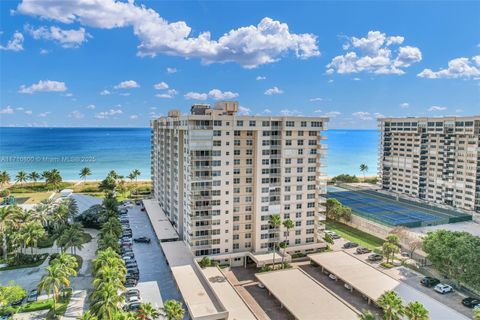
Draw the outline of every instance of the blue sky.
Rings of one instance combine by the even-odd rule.
[[[270,115],[286,114],[314,116],[321,115],[331,116],[330,128],[375,128],[377,116],[431,116],[480,114],[480,3],[472,1],[340,2],[211,1],[189,2],[138,1],[132,2],[108,0],[50,1],[1,1],[0,80],[0,125],[5,126],[124,126],[147,127],[152,117],[163,115],[171,108],[178,108],[186,112],[193,102],[212,103],[219,99],[237,99],[240,103],[242,113]]]

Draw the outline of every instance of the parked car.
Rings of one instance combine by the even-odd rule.
[[[374,262],[377,261],[381,261],[383,258],[384,257],[380,254],[374,253],[368,256],[368,261]]]
[[[127,287],[127,288],[136,286],[138,283],[138,279],[132,278],[134,277],[128,277],[127,275],[125,282],[124,281],[124,286]]]
[[[132,247],[132,243],[120,243],[120,247],[123,248],[130,248]]]
[[[475,298],[471,297],[468,297],[464,299],[463,298],[462,303],[463,305],[469,308],[473,308],[480,304],[480,299]]]
[[[119,241],[123,244],[129,244],[131,245],[133,243],[131,239],[129,238],[123,238]]]
[[[135,201],[135,204],[138,206],[142,204],[140,200],[136,200],[138,201]]]
[[[332,239],[339,239],[341,238],[338,234],[337,235],[335,231],[327,230],[323,231],[326,232],[324,233],[330,235]]]
[[[449,285],[439,283],[441,284],[437,284],[434,288],[435,291],[441,294],[444,294],[453,292],[453,288]]]
[[[124,208],[119,210],[119,214],[127,214],[128,213],[128,209]]]
[[[423,277],[420,282],[423,286],[428,287],[433,287],[440,283],[440,280],[437,279],[432,277]]]
[[[264,283],[258,282],[257,284],[257,288],[258,287],[262,289],[263,289],[266,287],[262,284]]]
[[[122,247],[120,250],[121,255],[123,255],[129,253],[133,254],[133,250],[130,248],[126,247]]]
[[[346,249],[358,247],[358,244],[354,242],[346,242],[343,246],[344,249]]]
[[[128,289],[124,294],[126,303],[138,302],[141,301],[140,291],[137,289]]]
[[[30,291],[27,296],[27,300],[25,301],[29,302],[33,302],[37,301],[38,297],[38,293],[36,289],[34,289]]]
[[[345,282],[344,287],[348,290],[352,290],[352,286],[346,283]]]
[[[332,234],[331,237],[335,240],[336,240],[341,238],[342,237],[337,234]]]
[[[138,265],[136,261],[132,259],[133,260],[129,260],[125,262],[125,265],[127,269],[130,268],[137,268],[138,270]]]
[[[329,278],[333,280],[337,280],[337,277],[333,274],[331,273],[329,276]]]
[[[131,303],[130,303],[124,306],[124,311],[135,311],[139,309],[141,305],[141,303],[139,302],[133,302]]]
[[[134,242],[143,243],[150,243],[151,241],[152,240],[148,237],[142,236],[143,237],[134,238]]]
[[[11,303],[11,306],[18,306],[22,305],[25,299],[25,297],[23,297]]]
[[[145,208],[143,206],[140,210],[143,212],[145,212]]]
[[[356,249],[356,253],[359,254],[363,254],[370,253],[371,251],[370,249],[363,247],[359,247]]]
[[[127,253],[122,255],[122,258],[124,261],[129,260],[134,260],[135,257],[134,256],[133,252],[131,253]]]

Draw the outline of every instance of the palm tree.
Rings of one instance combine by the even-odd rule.
[[[91,168],[85,167],[81,169],[79,174],[80,178],[84,180],[84,182],[86,182],[86,178],[92,174],[90,169]]]
[[[10,181],[10,176],[7,171],[3,171],[1,172],[0,173],[0,186],[7,185]]]
[[[271,215],[268,221],[268,222],[270,225],[271,229],[273,229],[273,234],[275,239],[275,233],[277,233],[279,237],[278,227],[279,228],[281,224],[281,218],[279,214],[274,214],[272,215]],[[273,258],[272,262],[273,262],[272,268],[274,271],[275,267],[275,263],[276,247],[277,243],[276,245],[277,240],[274,240],[273,243]]]
[[[162,311],[164,312],[164,316],[169,320],[182,320],[185,312],[181,303],[175,300],[167,300],[164,304]]]
[[[377,319],[375,315],[370,311],[368,310],[364,310],[362,314],[359,317],[360,320],[375,320]]]
[[[368,172],[368,165],[367,165],[363,163],[360,166],[360,171],[363,173],[364,179],[365,182],[365,172]]]
[[[480,309],[478,308],[476,309],[474,309],[473,312],[474,320],[480,320]]]
[[[405,313],[405,312],[402,300],[395,291],[387,291],[378,299],[377,304],[383,309],[384,313],[384,320],[400,320]]]
[[[101,236],[101,237],[98,241],[98,250],[104,250],[108,248],[110,248],[114,250],[117,254],[120,250],[120,246],[118,243],[118,237],[115,236],[111,234],[106,234]]]
[[[78,268],[78,264],[77,260],[73,255],[65,253],[59,253],[53,261],[53,263],[58,263],[64,269],[65,273],[69,275],[70,276],[76,276],[77,274],[76,269]]]
[[[98,251],[97,258],[93,260],[94,272],[96,273],[103,267],[108,265],[116,270],[120,273],[126,274],[125,264],[117,252],[115,252],[112,248],[108,248],[104,250]]]
[[[138,178],[141,174],[141,172],[137,169],[135,169],[130,173],[134,175],[136,182],[136,183],[138,182]]]
[[[27,181],[27,174],[26,172],[22,170],[23,171],[19,171],[16,176],[16,182],[20,183],[21,185],[22,183]]]
[[[429,320],[429,312],[420,302],[416,301],[412,302],[410,302],[405,308],[405,314],[409,320]]]
[[[286,236],[287,240],[283,242],[283,246],[282,246],[284,250],[282,257],[282,269],[284,265],[284,258],[286,250],[287,246],[288,248],[288,243],[289,233],[290,229],[294,228],[294,224],[292,220],[290,218],[285,220],[282,222],[283,226],[286,230]]]
[[[118,294],[118,287],[111,283],[106,282],[102,288],[94,290],[91,295],[91,303],[90,309],[94,315],[101,319],[110,320],[114,319],[115,315],[120,311],[120,303],[124,301],[124,296]]]
[[[2,236],[2,243],[3,259],[6,260],[7,258],[8,249],[7,238],[7,234],[9,230],[15,222],[15,214],[18,212],[19,208],[15,206],[5,206],[0,208],[0,233]]]
[[[70,283],[69,276],[65,272],[61,264],[55,263],[46,268],[47,274],[43,275],[38,285],[38,290],[40,294],[44,290],[48,295],[53,294],[53,311],[56,311],[56,303],[58,300],[60,290],[64,287],[69,287]]]
[[[57,240],[57,245],[62,248],[66,250],[66,249],[71,248],[71,253],[75,255],[77,249],[81,250],[83,247],[84,239],[86,235],[86,232],[84,232],[82,225],[78,223],[73,223],[69,228],[64,230],[62,234]]]
[[[98,317],[94,316],[90,311],[89,309],[88,311],[83,314],[80,319],[81,320],[98,320]]]
[[[42,225],[39,221],[30,221],[23,225],[22,226],[19,232],[22,233],[25,246],[30,246],[31,252],[32,256],[33,254],[33,246],[36,246],[38,240],[42,238],[45,234],[45,231]]]
[[[399,252],[400,250],[400,245],[399,240],[397,235],[396,235],[391,234],[386,237],[386,241],[383,243],[382,248],[383,254],[386,256],[387,260],[386,262],[389,263],[389,261],[393,261],[395,254]]]
[[[40,178],[40,173],[39,175],[36,171],[32,171],[28,176],[28,179],[34,182],[34,185]]]
[[[142,303],[140,306],[139,310],[137,312],[137,318],[139,319],[150,320],[160,318],[161,314],[156,308],[155,309],[151,303]]]

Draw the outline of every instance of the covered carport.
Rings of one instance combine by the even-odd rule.
[[[401,297],[405,304],[415,301],[421,302],[429,312],[430,319],[460,319],[468,319],[460,313],[423,293],[403,282],[397,280],[370,265],[343,251],[312,254],[308,256],[311,260],[321,267],[322,271],[326,270],[334,275],[340,280],[350,285],[353,290],[357,291],[375,303],[381,297],[383,293],[390,290],[395,292]]]
[[[160,206],[156,200],[152,199],[144,199],[143,204],[152,226],[155,232],[157,238],[159,242],[175,241],[179,239],[179,237],[175,229],[168,218],[165,214]]]
[[[295,319],[310,320],[349,320],[358,319],[358,313],[346,302],[341,299],[321,284],[300,269],[294,268],[254,274],[256,277],[279,302],[292,314]]]

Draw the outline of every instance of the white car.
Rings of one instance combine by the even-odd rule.
[[[333,280],[337,280],[337,278],[334,274],[330,274],[329,277],[329,278]]]
[[[453,288],[449,285],[439,283],[441,284],[437,284],[434,288],[435,291],[441,294],[444,294],[453,292]]]
[[[345,282],[344,287],[348,290],[352,290],[352,286],[346,283]]]

